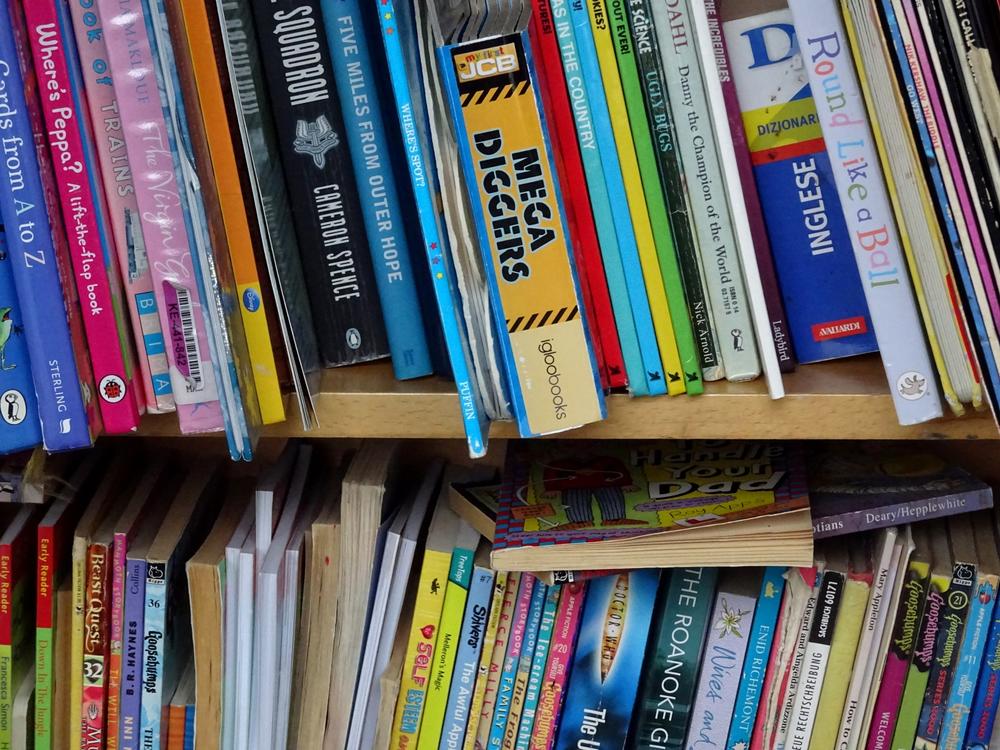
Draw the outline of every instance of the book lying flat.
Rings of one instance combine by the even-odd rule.
[[[812,561],[812,535],[804,470],[797,450],[780,445],[755,443],[665,441],[656,443],[588,447],[578,444],[552,443],[511,452],[499,501],[492,565],[499,570],[580,570],[715,565],[809,565]]]

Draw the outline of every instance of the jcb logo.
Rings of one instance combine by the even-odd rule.
[[[516,72],[519,68],[518,60],[516,54],[503,52],[503,48],[492,48],[475,53],[457,61],[458,76],[461,81],[472,81],[484,78]]]

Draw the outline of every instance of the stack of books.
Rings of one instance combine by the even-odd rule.
[[[605,393],[697,395],[706,381],[766,378],[771,397],[783,396],[782,374],[802,364],[880,351],[900,423],[908,425],[995,406],[998,390],[1000,195],[1000,7],[944,0],[491,0],[468,4],[429,0],[7,0],[0,9],[0,146],[0,452],[41,445],[53,452],[88,446],[97,435],[136,431],[144,413],[176,412],[181,433],[225,431],[233,459],[251,459],[260,427],[286,419],[284,391],[291,391],[305,430],[314,424],[321,369],[390,357],[399,380],[439,374],[455,381],[470,453],[483,456],[492,419],[513,419],[524,437],[563,431],[606,417]]]
[[[629,497],[641,489],[606,483],[614,455],[599,463],[591,452],[538,455],[533,466],[549,468],[549,503],[578,518],[586,508],[601,517],[589,539],[554,545],[543,536],[521,539],[523,548],[577,550],[577,562],[601,547],[600,529],[628,532],[614,561],[600,556],[571,572],[546,568],[544,555],[507,565],[504,550],[465,520],[489,473],[401,451],[398,443],[378,441],[344,454],[328,447],[292,444],[251,478],[204,459],[179,472],[179,459],[91,450],[47,485],[45,504],[0,504],[0,745],[12,748],[277,748],[676,747],[889,747],[986,747],[993,731],[1000,654],[1000,609],[994,607],[1000,567],[991,489],[960,468],[928,455],[910,461],[872,449],[859,461],[831,449],[818,458],[808,487],[822,536],[813,548],[805,490],[785,499],[776,471],[795,446],[668,443],[632,446],[632,465],[666,473],[685,455],[691,473],[710,474],[725,453],[728,479],[658,500],[655,511],[627,503],[613,517],[615,485]],[[498,539],[511,506],[547,523],[538,505],[512,504],[501,491],[495,528]],[[714,529],[716,550],[686,545],[684,538]],[[778,539],[760,519],[790,521]],[[518,476],[524,456],[514,453],[504,475]],[[744,550],[742,565],[720,551],[728,545]],[[870,496],[845,508],[844,498],[868,489]],[[772,481],[747,474],[741,455]],[[635,529],[658,515],[663,528]],[[672,554],[677,565],[664,570],[659,561]],[[641,490],[649,500],[663,479]]]

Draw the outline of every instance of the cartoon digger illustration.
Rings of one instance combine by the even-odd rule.
[[[601,516],[601,525],[605,527],[647,525],[647,521],[626,517],[625,495],[638,489],[633,483],[628,467],[622,460],[613,456],[598,455],[573,458],[562,458],[542,465],[542,497],[551,500],[561,499],[569,522],[553,527],[552,531],[565,530],[576,530],[595,526],[592,499],[596,500]]]

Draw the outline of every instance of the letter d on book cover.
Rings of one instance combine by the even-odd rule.
[[[511,389],[521,435],[528,436],[563,430],[604,418],[605,408],[581,303],[541,109],[532,72],[526,36],[523,32],[439,49],[452,115],[456,125],[467,186],[478,208],[475,219],[485,262],[490,274],[490,294],[497,328],[506,327],[508,336],[499,338],[512,380]]]

